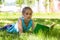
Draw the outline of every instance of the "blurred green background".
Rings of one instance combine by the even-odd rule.
[[[32,18],[34,20],[35,26],[38,22],[39,24],[43,24],[43,25],[51,25],[54,22],[56,25],[54,27],[53,30],[49,31],[49,33],[46,33],[42,31],[38,32],[38,34],[33,34],[33,33],[25,33],[21,35],[17,33],[13,33],[12,35],[11,33],[7,33],[6,31],[0,31],[0,40],[59,40],[60,39],[60,19],[58,18],[53,17],[56,16],[55,14],[51,15],[51,13],[43,15],[43,14],[39,13],[36,14],[36,13],[33,13],[33,17]],[[12,12],[2,12],[0,13],[0,26],[3,27],[4,25],[6,25],[6,24],[12,24],[12,23],[16,23],[19,17],[21,17],[22,16],[21,13],[18,12],[16,13],[16,12],[14,12],[12,13]],[[39,16],[40,14],[41,16]],[[48,16],[49,15],[49,16]],[[47,16],[48,16],[48,17]]]
[[[16,23],[18,20],[18,18],[22,16],[21,12],[23,8],[27,6],[31,7],[33,11],[33,15],[32,18],[35,24],[35,27],[37,23],[45,25],[49,25],[49,26],[53,23],[55,23],[56,24],[53,29],[54,30],[51,30],[48,32],[47,33],[42,31],[42,30],[37,33],[38,34],[30,33],[26,33],[22,34],[16,33],[9,33],[5,31],[0,31],[0,40],[60,40],[60,4],[59,6],[60,2],[59,0],[0,0],[0,27],[3,27],[8,24]]]

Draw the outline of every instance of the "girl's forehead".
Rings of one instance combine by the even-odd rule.
[[[32,13],[32,11],[28,9],[26,10],[25,11],[25,12]]]

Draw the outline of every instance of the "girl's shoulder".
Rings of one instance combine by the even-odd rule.
[[[20,21],[24,21],[24,17],[19,17],[18,19],[18,23]],[[31,20],[30,18],[30,22],[33,22],[32,18]]]
[[[18,19],[18,23],[20,20],[24,20],[24,18],[23,17],[19,17]]]
[[[32,21],[34,20],[30,19],[31,22],[34,22]]]
[[[24,17],[19,17],[18,20],[22,19]]]

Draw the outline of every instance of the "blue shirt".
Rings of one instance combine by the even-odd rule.
[[[21,18],[22,22],[23,31],[29,31],[29,30],[32,26],[32,19],[29,20],[28,26],[26,26],[26,24],[24,22],[24,18],[23,17]]]
[[[25,32],[29,31],[29,30],[32,26],[32,19],[29,20],[28,26],[27,27],[24,21],[24,17],[20,17],[22,18],[19,18],[18,22],[16,24],[12,24],[12,26],[6,30],[9,32],[19,32],[18,25],[19,20],[21,19],[22,21],[22,25],[23,31],[27,31]]]

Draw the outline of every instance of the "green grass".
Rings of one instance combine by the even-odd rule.
[[[46,33],[42,31],[38,32],[38,34],[34,34],[34,33],[25,33],[20,35],[19,33],[13,33],[12,35],[11,33],[8,33],[6,31],[0,31],[0,40],[60,40],[60,19],[59,18],[47,18],[48,15],[51,17],[53,17],[53,15],[55,16],[55,14],[53,14],[51,15],[51,14],[45,14],[44,17],[43,16],[42,14],[34,14],[32,19],[34,20],[35,25],[38,23],[40,24],[44,24],[44,25],[51,25],[52,24],[52,22],[56,23],[56,24],[53,30],[51,30],[48,33]],[[7,11],[6,13],[0,13],[0,26],[3,27],[4,25],[6,25],[6,24],[12,24],[12,23],[16,23],[18,19],[22,15],[18,13],[14,13],[13,15],[12,13],[8,13]],[[35,16],[40,17],[40,18],[35,18]],[[41,15],[41,16],[38,15]],[[44,17],[46,17],[44,18]]]

